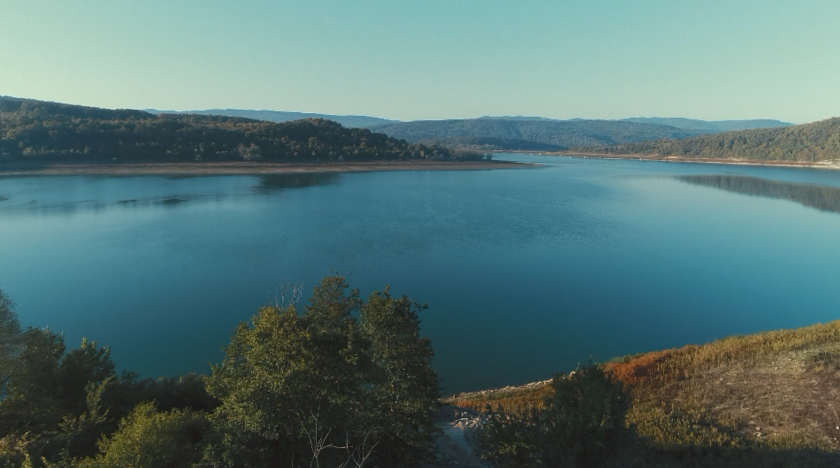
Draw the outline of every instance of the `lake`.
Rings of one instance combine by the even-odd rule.
[[[152,377],[192,371],[209,373],[209,363],[219,363],[236,323],[247,319],[271,299],[282,281],[302,282],[307,294],[320,278],[337,270],[365,295],[384,286],[430,305],[421,315],[423,332],[433,340],[436,367],[448,392],[524,383],[574,369],[578,363],[730,336],[840,319],[840,172],[804,169],[566,158],[504,154],[496,159],[543,163],[541,168],[470,171],[417,171],[259,176],[165,177],[0,177],[0,286],[15,302],[22,323],[64,332],[68,346],[78,346],[83,336],[111,346],[118,367]]]

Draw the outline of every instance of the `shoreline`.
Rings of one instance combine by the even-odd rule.
[[[823,161],[817,162],[775,160],[761,161],[742,159],[714,158],[696,158],[676,156],[662,156],[655,154],[619,154],[572,152],[565,151],[559,152],[542,151],[498,150],[493,150],[489,153],[504,153],[531,154],[545,156],[563,156],[584,159],[629,160],[687,163],[732,165],[801,168],[840,170],[840,160]]]
[[[18,164],[12,163],[0,164],[0,177],[9,176],[44,175],[252,175],[330,172],[360,172],[422,170],[483,170],[538,167],[534,164],[498,161],[485,161],[448,162],[434,161],[387,161],[365,162],[327,163],[221,162],[185,162],[111,163],[91,162]]]

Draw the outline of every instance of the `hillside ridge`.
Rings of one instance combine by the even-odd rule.
[[[486,150],[495,149],[540,150],[558,150],[581,146],[610,145],[620,143],[666,138],[686,138],[706,132],[645,123],[605,120],[562,120],[478,118],[474,119],[427,120],[377,125],[370,129],[406,141]]]
[[[233,117],[238,117],[280,123],[304,119],[319,119],[330,120],[349,128],[366,128],[376,125],[398,122],[392,119],[361,115],[341,115],[291,111],[261,110],[237,109],[222,109],[188,110],[180,111],[148,109],[147,111],[154,114],[182,114],[211,115]]]
[[[236,117],[187,114],[154,114],[140,110],[120,109],[115,110],[0,96],[0,161],[93,161],[97,160],[206,161],[277,161],[300,162],[401,160],[432,160],[436,161],[480,159],[481,154],[458,152],[440,147],[407,142],[365,129],[348,128],[330,120],[310,119],[276,123]]]
[[[662,140],[626,143],[596,147],[581,147],[576,149],[587,152],[606,154],[637,154],[664,157],[758,161],[817,162],[840,160],[840,118],[836,117],[816,122],[786,127],[753,129],[698,136],[679,140]]]
[[[703,130],[715,132],[721,132],[759,128],[788,127],[794,124],[773,119],[759,119],[725,120],[711,121],[678,117],[632,117],[620,120],[672,126],[677,128]]]

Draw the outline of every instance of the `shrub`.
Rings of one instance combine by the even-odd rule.
[[[555,376],[552,382],[553,395],[545,401],[544,407],[522,416],[507,415],[503,412],[491,414],[489,423],[478,433],[477,439],[482,458],[500,468],[533,466],[556,467],[584,467],[597,466],[610,458],[630,436],[624,420],[630,404],[630,399],[621,382],[615,380],[598,366],[590,364],[566,376]]]

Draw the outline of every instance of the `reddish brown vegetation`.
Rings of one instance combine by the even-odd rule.
[[[519,415],[534,409],[543,408],[544,401],[553,395],[553,391],[549,381],[543,381],[519,387],[509,387],[501,389],[460,394],[446,399],[445,402],[452,405],[481,412],[488,411],[501,411],[511,414]]]
[[[676,350],[668,350],[651,352],[629,360],[624,362],[613,362],[605,365],[605,370],[613,375],[612,376],[629,386],[636,386],[645,381],[651,380],[657,373],[659,366]]]

